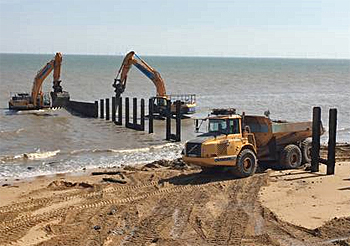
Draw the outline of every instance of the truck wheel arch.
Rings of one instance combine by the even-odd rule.
[[[257,157],[257,155],[256,151],[253,146],[254,145],[248,144],[247,144],[243,146],[240,151],[238,155],[237,156],[243,151],[243,150],[248,149],[252,150]]]

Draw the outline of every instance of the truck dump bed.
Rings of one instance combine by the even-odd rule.
[[[261,160],[268,160],[275,159],[278,152],[287,145],[292,143],[297,144],[312,136],[312,122],[299,122],[295,123],[279,121],[274,121],[264,116],[252,116],[248,115],[244,117],[244,125],[249,127],[251,132],[254,133],[257,145],[258,153],[258,158]]]

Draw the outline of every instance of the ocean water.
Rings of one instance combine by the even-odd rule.
[[[87,119],[74,116],[63,110],[43,110],[13,113],[7,109],[10,92],[30,92],[33,80],[37,71],[55,55],[0,54],[0,179],[31,177],[44,174],[76,171],[85,168],[131,165],[161,159],[179,158],[183,143],[166,143],[165,138],[164,122],[155,122],[155,134],[130,130],[99,119]],[[197,117],[206,116],[212,107],[233,107],[248,114],[262,115],[268,108],[271,113],[271,118],[292,121],[306,121],[311,120],[313,105],[322,107],[323,126],[328,127],[328,109],[334,107],[338,109],[338,142],[350,142],[350,60],[246,58],[173,57],[143,57],[145,61],[160,72],[165,82],[168,94],[192,93],[197,94]],[[63,61],[61,78],[64,90],[69,91],[72,99],[83,101],[92,101],[113,96],[112,84],[123,57],[113,56],[63,55]],[[146,98],[155,95],[155,88],[152,82],[142,75],[136,68],[132,68],[128,77],[127,88],[123,96]],[[183,141],[195,137],[193,119],[183,121]],[[52,84],[51,74],[44,83],[43,90],[50,91]],[[323,143],[327,141],[327,133],[322,138]]]

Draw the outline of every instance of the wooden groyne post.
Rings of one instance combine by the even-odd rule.
[[[175,102],[175,106],[176,110],[175,114],[176,130],[175,134],[172,134],[171,129],[171,120],[172,116],[171,107],[171,101],[169,100],[167,100],[166,111],[166,140],[170,141],[171,140],[178,142],[181,141],[181,116],[182,118],[181,109],[181,101],[179,101],[179,100]]]
[[[149,117],[149,133],[153,133],[153,127],[154,109],[153,100],[151,97],[149,100],[149,111],[148,109],[149,113],[148,115]]]
[[[337,117],[337,109],[333,108],[329,110],[329,134],[327,154],[327,159],[320,158],[320,148],[321,122],[321,107],[314,107],[313,110],[312,138],[311,161],[311,172],[319,172],[319,163],[326,164],[327,166],[327,175],[333,175],[335,172],[335,166],[336,144],[336,139]]]
[[[319,158],[320,158],[319,154],[320,150],[320,134],[321,128],[320,130],[321,122],[321,108],[319,107],[314,107],[313,110],[312,132],[312,140],[311,159],[311,172],[318,172],[319,170]]]
[[[171,110],[171,101],[169,100],[167,100],[166,107],[166,140],[170,141],[171,139],[171,119],[172,115]]]
[[[129,116],[129,99],[127,96],[125,99],[125,127],[129,128],[130,127]]]
[[[137,98],[133,98],[133,128],[135,128],[137,124]]]
[[[176,132],[175,141],[180,142],[181,140],[181,101],[177,100],[179,101],[176,101]]]
[[[333,175],[335,171],[335,164],[336,144],[336,139],[337,119],[337,108],[333,108],[329,110],[329,137],[328,144],[327,163],[327,175]]]
[[[122,121],[123,115],[122,117],[123,108],[122,101],[122,97],[119,97],[117,101],[116,101],[118,108],[118,120],[116,122],[117,125],[122,125]]]
[[[100,99],[100,118],[103,119],[104,117],[104,100],[102,99]]]
[[[98,118],[98,101],[95,101],[94,104],[94,118]]]
[[[106,103],[106,114],[105,118],[106,120],[110,120],[110,102],[109,98],[107,98],[105,99]]]
[[[112,122],[116,122],[116,97],[112,97]]]
[[[141,117],[140,127],[140,131],[144,131],[145,129],[145,103],[144,99],[141,99],[141,103],[140,108],[141,113],[140,117]]]

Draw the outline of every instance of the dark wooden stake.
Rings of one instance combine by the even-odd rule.
[[[109,98],[107,98],[105,99],[106,103],[106,115],[105,119],[108,120],[110,120],[110,102]]]
[[[112,122],[115,122],[116,120],[116,98],[114,97],[112,97]]]
[[[141,110],[140,108],[141,113],[141,117],[140,130],[143,131],[145,130],[145,103],[144,99],[141,99]]]
[[[130,123],[129,122],[129,99],[127,96],[125,99],[125,127],[129,127]]]
[[[171,113],[171,102],[170,100],[166,100],[167,104],[166,102],[166,140],[171,140],[171,118],[172,114]]]
[[[104,100],[102,99],[100,99],[100,118],[103,119],[104,117]]]
[[[182,101],[178,100],[176,102],[176,140],[174,141],[180,142],[181,140],[181,102]]]
[[[329,110],[329,136],[328,145],[327,164],[327,175],[333,175],[335,172],[335,164],[336,144],[336,139],[337,119],[337,108],[333,108]]]
[[[314,107],[313,110],[313,114],[312,133],[312,140],[311,159],[311,172],[318,172],[319,170],[319,164],[320,154],[319,156],[320,148],[320,140],[321,112],[321,108],[319,107]]]
[[[135,130],[137,127],[137,98],[133,98],[133,126]]]
[[[94,114],[94,117],[97,118],[98,118],[98,101],[95,101],[95,107],[94,112],[95,110]]]
[[[153,133],[153,100],[151,97],[149,100],[149,133]]]
[[[122,110],[123,112],[122,108],[123,110],[122,105],[122,97],[119,97],[118,100],[118,121],[115,123],[118,125],[122,125]]]

